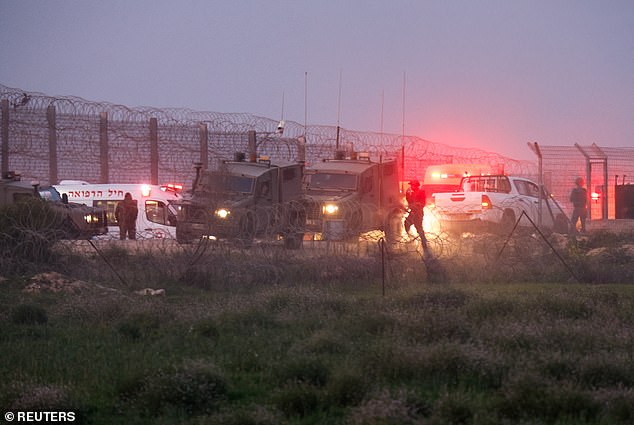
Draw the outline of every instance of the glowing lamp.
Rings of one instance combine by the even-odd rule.
[[[486,195],[482,195],[481,204],[482,209],[492,209],[492,204],[490,198]]]
[[[142,185],[141,186],[141,193],[143,197],[149,197],[151,192],[151,189],[149,185],[145,184],[144,184]]]
[[[323,207],[323,213],[331,215],[336,213],[338,210],[338,206],[335,204],[325,204]]]
[[[591,194],[591,198],[595,203],[599,201],[600,197],[600,194],[596,192],[592,192]]]
[[[226,219],[230,213],[230,211],[226,209],[222,208],[215,211],[216,216],[217,216],[222,219]]]
[[[183,185],[182,184],[168,183],[160,187],[163,191],[178,192],[182,191],[183,187]]]

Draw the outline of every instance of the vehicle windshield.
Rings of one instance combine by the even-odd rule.
[[[58,191],[53,187],[46,187],[44,188],[39,188],[38,191],[42,199],[48,201],[61,201],[61,197]]]
[[[511,189],[509,180],[503,176],[471,176],[473,177],[463,178],[462,190],[466,192],[491,192],[510,193]]]
[[[254,184],[254,179],[251,177],[227,175],[225,174],[208,174],[203,178],[202,185],[205,191],[216,193],[252,193]]]
[[[320,172],[307,175],[308,190],[356,190],[357,186],[357,175],[351,174],[335,173]]]

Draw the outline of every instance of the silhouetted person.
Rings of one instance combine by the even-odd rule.
[[[115,210],[115,217],[118,223],[120,230],[120,239],[125,241],[126,236],[131,240],[136,240],[136,221],[138,213],[137,201],[132,199],[131,193],[127,192],[124,197],[124,200],[119,202]]]
[[[570,194],[570,201],[573,205],[573,210],[571,220],[571,233],[573,234],[577,233],[577,223],[579,220],[581,224],[580,228],[582,233],[586,231],[586,227],[585,227],[587,215],[587,190],[583,187],[584,179],[578,176],[575,180],[575,188],[573,188]]]
[[[425,251],[427,250],[427,242],[423,228],[424,209],[426,202],[426,195],[424,191],[420,189],[420,182],[417,180],[412,180],[409,184],[410,186],[405,194],[409,209],[409,213],[405,221],[405,228],[407,233],[409,233],[410,227],[413,225],[419,235]]]

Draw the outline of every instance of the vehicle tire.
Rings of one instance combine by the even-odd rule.
[[[67,216],[63,221],[62,227],[63,231],[63,239],[71,239],[69,240],[77,239],[81,239],[81,232],[78,225],[72,220],[70,216]],[[90,239],[90,237],[85,237],[84,235],[83,239]]]
[[[184,229],[184,225],[181,223],[177,223],[176,228],[176,239],[178,243],[183,244],[187,244],[192,242],[192,240],[191,235],[187,234],[187,233]]]
[[[283,236],[285,248],[296,250],[301,248],[303,241],[306,219],[306,212],[301,204],[292,202],[289,206],[289,210],[285,220],[287,228]]]
[[[346,239],[354,242],[358,241],[362,229],[362,225],[364,221],[364,212],[359,205],[358,208],[351,209],[346,216],[345,240]]]
[[[237,231],[236,240],[241,246],[246,247],[250,247],[253,243],[255,236],[256,225],[254,216],[252,212],[247,212],[240,218]]]
[[[204,224],[207,229],[209,228],[209,223],[208,214],[205,209],[200,208],[192,211],[188,221],[177,221],[176,226],[176,238],[178,243],[183,244],[191,243],[201,238],[204,234],[195,234],[191,229],[191,223]],[[202,233],[208,233],[207,231]]]
[[[501,235],[509,235],[515,226],[516,220],[515,212],[510,209],[506,209],[503,213],[499,226],[499,231]]]
[[[385,221],[384,228],[385,242],[390,246],[394,245],[401,241],[404,226],[403,221],[403,210],[395,208],[389,212]]]
[[[284,247],[287,249],[293,250],[297,250],[301,248],[303,243],[303,233],[291,233],[284,236]]]

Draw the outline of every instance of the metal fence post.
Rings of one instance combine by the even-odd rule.
[[[545,192],[544,190],[543,167],[543,157],[541,151],[537,142],[534,142],[532,145],[529,141],[528,145],[531,150],[535,153],[538,158],[538,184],[540,193],[538,199],[538,225],[541,226],[542,224],[542,205],[543,201],[542,199]]]
[[[58,183],[58,175],[57,152],[57,140],[56,117],[56,107],[52,104],[47,107],[47,115],[49,142],[49,183],[54,184]]]
[[[150,118],[150,169],[151,175],[150,179],[152,185],[158,185],[158,164],[159,160],[158,143],[158,123],[156,118]]]
[[[203,165],[203,169],[209,168],[208,155],[208,129],[207,124],[203,122],[204,123],[199,123],[199,128],[200,150],[200,161]]]
[[[256,162],[257,160],[257,143],[256,132],[253,130],[249,130],[247,134],[248,136],[248,160],[252,162]]]
[[[108,128],[108,112],[101,112],[100,115],[99,140],[100,140],[100,183],[104,183],[104,184],[109,182],[109,151]]]
[[[1,112],[2,116],[1,125],[1,136],[2,140],[1,153],[2,156],[1,169],[2,176],[4,176],[7,171],[8,173],[9,163],[9,159],[8,155],[9,149],[9,99],[1,99]]]

